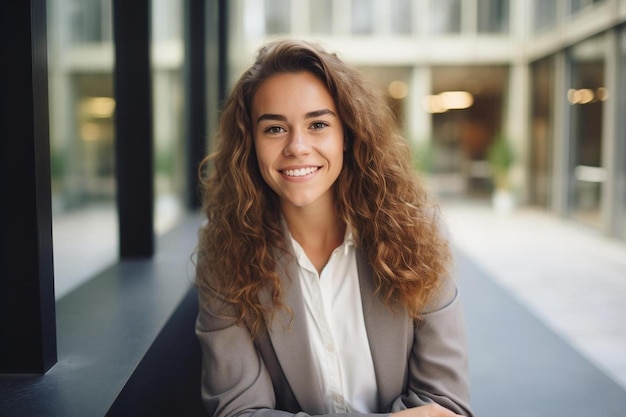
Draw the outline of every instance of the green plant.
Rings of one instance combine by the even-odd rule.
[[[503,135],[499,134],[494,139],[488,149],[487,156],[496,189],[508,189],[510,185],[509,182],[509,172],[514,160],[514,152],[509,140]]]
[[[174,152],[168,146],[167,149],[161,148],[163,149],[158,149],[154,156],[155,168],[156,172],[162,175],[169,177],[173,175],[175,169],[174,164]]]
[[[427,174],[431,173],[433,168],[434,148],[431,141],[417,143],[413,141],[410,141],[411,158],[414,169],[418,171],[423,174]]]
[[[61,177],[65,174],[66,166],[66,159],[65,154],[62,150],[52,147],[50,152],[51,166],[51,175],[53,179],[57,179]]]

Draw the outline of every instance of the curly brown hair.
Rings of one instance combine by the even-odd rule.
[[[269,291],[272,309],[284,307],[281,301],[282,291],[276,261],[277,251],[285,249],[278,198],[261,177],[253,144],[251,114],[252,99],[261,84],[271,76],[279,73],[309,71],[324,82],[335,102],[339,117],[343,121],[347,144],[343,167],[334,187],[338,214],[352,230],[357,247],[364,253],[372,268],[377,293],[388,307],[402,306],[414,320],[419,317],[447,269],[450,257],[447,241],[438,228],[438,213],[429,202],[424,188],[416,177],[411,165],[409,147],[397,130],[394,117],[382,94],[367,83],[359,72],[316,44],[293,40],[274,41],[261,48],[254,64],[241,76],[224,105],[213,151],[203,162],[203,171],[211,174],[203,178],[203,208],[208,220],[200,235],[198,250],[197,284],[203,296],[217,296],[233,307],[238,321],[247,324],[255,333],[267,312],[259,297],[261,291]]]

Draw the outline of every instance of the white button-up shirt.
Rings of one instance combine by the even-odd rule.
[[[347,230],[344,242],[334,250],[328,262],[319,274],[299,244],[292,237],[292,241],[298,266],[299,278],[302,284],[310,342],[314,356],[313,360],[322,378],[327,413],[361,412],[366,413],[375,412],[377,401],[377,390],[373,362],[364,321],[354,243],[351,232]]]

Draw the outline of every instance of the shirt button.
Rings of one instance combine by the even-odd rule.
[[[330,353],[334,352],[334,348],[333,345],[329,345],[331,344],[327,345],[327,347],[326,347],[328,352],[332,352]]]

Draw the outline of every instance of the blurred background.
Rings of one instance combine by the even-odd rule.
[[[499,307],[491,305],[498,296],[521,308],[520,312],[559,336],[544,352],[560,352],[559,342],[570,347],[588,361],[620,389],[626,388],[626,136],[626,0],[234,0],[221,3],[226,50],[224,86],[209,75],[208,90],[225,90],[252,61],[258,46],[273,38],[294,37],[320,42],[363,71],[384,92],[413,151],[415,163],[451,225],[460,285],[467,294],[468,324],[476,380],[493,375],[498,342],[486,350],[482,336],[486,323],[497,327]],[[114,49],[110,0],[48,0],[49,89],[54,258],[56,297],[60,299],[93,275],[118,260],[118,247],[114,150],[115,104],[113,92]],[[154,145],[155,234],[170,230],[186,214],[185,101],[184,0],[151,0]],[[534,345],[538,350],[551,336],[523,339],[509,353],[513,361]],[[220,100],[219,96],[208,102],[206,146],[215,127]],[[482,388],[477,392],[479,402],[505,401],[506,394]],[[556,385],[546,374],[533,377]],[[210,72],[218,65],[212,60],[206,64]],[[510,332],[519,323],[502,324]],[[483,382],[501,387],[507,382]],[[562,368],[548,375],[563,375]]]

